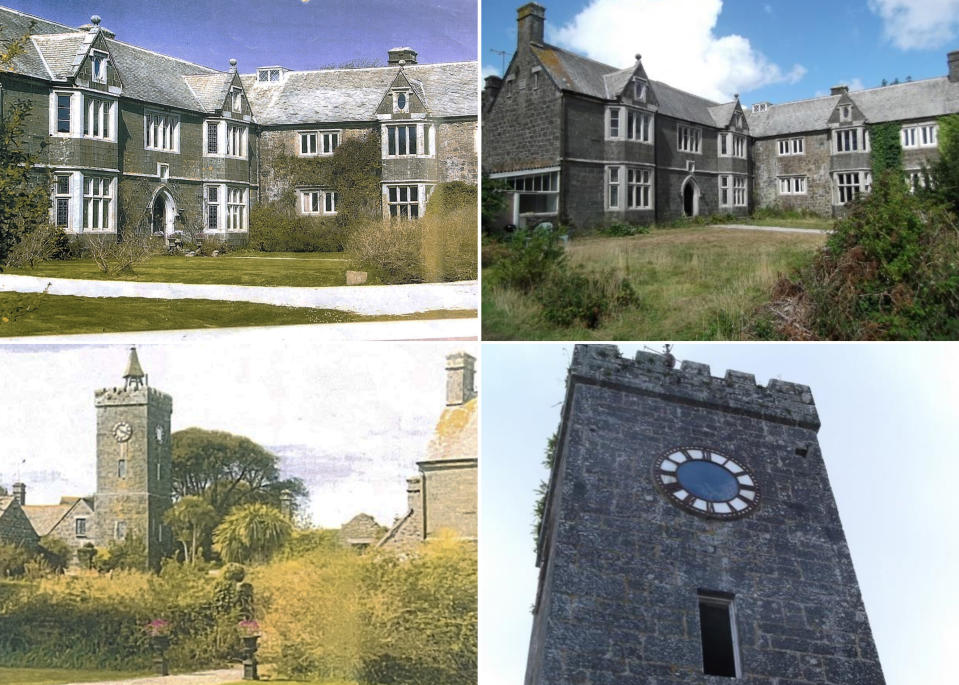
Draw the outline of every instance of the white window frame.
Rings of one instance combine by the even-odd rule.
[[[833,150],[834,154],[861,153],[870,151],[868,132],[863,127],[847,127],[834,130],[834,137]]]
[[[424,197],[425,192],[421,192],[420,184],[389,184],[384,186],[388,216],[392,219],[399,220],[405,220],[418,219],[424,215],[426,201]],[[416,199],[412,198],[412,191],[416,191]],[[413,217],[414,207],[416,215]]]
[[[736,158],[745,159],[747,158],[747,141],[746,136],[738,134],[732,134],[732,156]]]
[[[412,94],[410,90],[396,90],[392,92],[392,109],[393,113],[410,113],[411,97]],[[403,102],[401,108],[400,96],[403,96]]]
[[[732,179],[732,198],[734,207],[748,207],[748,186],[746,177],[741,175],[734,175]]]
[[[608,140],[622,140],[624,136],[624,128],[623,123],[622,108],[618,107],[608,107],[606,113],[605,138]],[[615,120],[615,132],[614,129],[614,118]]]
[[[720,132],[717,137],[718,157],[733,157],[743,159],[747,158],[746,136],[726,131],[728,132]]]
[[[732,207],[732,200],[731,175],[725,174],[718,175],[718,203],[720,207]]]
[[[900,132],[900,138],[902,149],[908,149],[933,148],[938,147],[938,122],[923,122],[923,123],[903,125]]]
[[[622,167],[618,166],[606,166],[606,173],[605,205],[607,210],[620,210],[622,206]]]
[[[225,215],[225,230],[231,232],[245,231],[248,227],[248,188],[241,186],[225,185],[226,190],[225,203],[226,208]]]
[[[833,176],[834,188],[834,204],[838,206],[843,206],[862,194],[871,192],[872,179],[870,171],[860,170],[852,170],[848,171],[834,172]],[[855,179],[851,178],[855,175]]]
[[[73,198],[72,190],[73,180],[73,173],[54,173],[54,179],[52,195],[53,197],[53,208],[51,222],[54,225],[66,229],[71,229],[73,226],[73,218],[72,214]],[[61,203],[65,203],[66,210],[66,220],[62,224],[59,220],[59,209]],[[60,181],[66,179],[66,191],[61,190]]]
[[[733,207],[740,208],[748,206],[748,184],[746,175],[734,174],[720,174],[718,177],[718,187],[719,191],[718,198],[720,207],[725,207],[729,208]]]
[[[436,143],[434,125],[428,122],[404,122],[399,124],[395,123],[385,124],[381,127],[381,150],[383,159],[410,158],[430,158],[435,156],[435,149]],[[409,144],[409,138],[408,131],[405,135],[406,152],[401,154],[399,150],[400,136],[398,132],[401,128],[414,130],[416,138],[416,149],[411,151]],[[389,153],[391,142],[393,146],[393,154]]]
[[[231,110],[231,114],[242,114],[243,89],[234,85],[230,90]]]
[[[798,137],[794,138],[778,139],[778,156],[785,156],[804,155],[804,137]]]
[[[645,210],[652,209],[654,204],[654,194],[653,190],[654,174],[653,169],[646,167],[626,167],[626,210]]]
[[[335,216],[337,212],[336,207],[338,199],[337,193],[331,189],[321,188],[301,188],[296,190],[299,196],[297,205],[299,214],[306,216]]]
[[[116,177],[98,174],[84,174],[82,178],[82,219],[81,224],[83,232],[110,232],[115,230],[116,196]]]
[[[100,84],[106,84],[108,81],[109,54],[99,50],[91,50],[90,57],[91,81]],[[100,67],[99,70],[95,67],[99,62]]]
[[[282,70],[278,68],[259,68],[257,71],[257,82],[260,83],[281,82],[282,78]]]
[[[648,81],[638,77],[633,79],[633,86],[634,90],[633,97],[635,101],[645,103],[648,97]]]
[[[777,178],[779,191],[779,195],[807,195],[808,177],[804,175],[796,175],[794,176],[782,176]]]
[[[49,135],[56,137],[82,137],[83,97],[82,92],[57,89],[50,92],[49,120]],[[59,131],[59,100],[62,96],[69,98],[69,118],[67,131]],[[115,125],[110,127],[115,131]]]
[[[728,613],[730,624],[730,629],[731,645],[733,653],[734,679],[738,679],[742,677],[742,669],[738,631],[736,616],[736,607],[735,598],[731,596],[727,598],[717,596],[711,593],[700,591],[698,594],[698,605],[704,604],[726,608]],[[721,676],[704,676],[708,678]]]
[[[677,151],[690,154],[701,154],[702,146],[702,129],[699,127],[680,125],[677,128]]]
[[[204,185],[204,230],[209,231],[220,231],[221,224],[224,213],[220,210],[224,199],[221,195],[221,185]],[[211,208],[216,216],[216,220],[211,223]]]
[[[180,117],[176,114],[155,110],[144,110],[143,143],[144,150],[158,151],[175,154],[180,154]]]
[[[222,156],[229,158],[246,159],[248,151],[248,126],[228,121],[225,122],[224,152]]]
[[[157,163],[157,176],[161,182],[167,182],[169,179],[170,165],[165,163]]]
[[[342,131],[338,129],[334,130],[320,130],[298,131],[298,138],[297,155],[302,157],[325,156],[331,156],[339,145],[342,137]],[[303,142],[312,140],[312,145],[307,146],[309,148],[305,153],[303,150]]]
[[[853,109],[851,105],[848,104],[840,106],[840,121],[851,121],[853,114]]]
[[[647,144],[652,144],[653,138],[654,121],[651,113],[642,110],[626,109],[625,126],[624,134],[627,141],[636,142]]]
[[[97,140],[116,141],[115,109],[116,101],[110,98],[98,97],[82,94],[83,107],[83,137]]]
[[[536,66],[531,69],[531,74],[530,79],[531,87],[530,85],[531,90],[539,90],[542,69],[538,66]]]
[[[87,517],[83,516],[78,516],[74,518],[75,525],[74,528],[75,538],[88,538],[87,527]],[[80,531],[82,526],[82,532]]]
[[[548,195],[546,202],[548,206],[545,211],[521,212],[521,198],[515,198],[514,217],[517,221],[519,217],[529,215],[542,216],[558,214],[558,203],[561,178],[558,170],[509,175],[498,175],[493,177],[500,178],[510,186],[511,192],[518,196],[527,195]]]

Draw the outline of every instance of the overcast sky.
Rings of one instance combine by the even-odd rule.
[[[384,343],[288,344],[278,337],[276,346],[192,344],[139,346],[138,355],[152,386],[173,396],[172,430],[195,426],[243,435],[279,453],[285,474],[303,477],[311,489],[310,511],[315,524],[337,527],[362,510],[386,526],[406,510],[406,478],[416,473],[445,402],[445,356],[461,349],[475,354],[475,346],[467,343]],[[27,503],[54,503],[63,495],[87,495],[95,492],[95,389],[120,385],[129,352],[126,346],[7,346],[0,346],[0,481],[8,489],[18,474],[27,485]]]
[[[728,101],[738,92],[745,104],[767,100],[776,103],[828,94],[830,86],[843,82],[854,90],[880,85],[882,79],[928,78],[947,74],[946,53],[959,48],[959,0],[805,0],[798,2],[768,0],[538,0],[546,9],[546,41],[620,68],[630,66],[639,52],[649,77],[717,101]],[[501,57],[492,50],[507,51],[506,62],[516,47],[516,8],[524,4],[521,0],[483,0],[483,37],[481,57],[484,75],[501,72]]]
[[[385,65],[388,48],[408,45],[419,52],[419,62],[435,62],[475,60],[477,44],[477,0],[165,0],[161,2],[110,0],[3,0],[2,5],[75,27],[88,23],[93,14],[101,16],[103,26],[116,33],[118,40],[222,70],[229,69],[228,59],[236,57],[241,73],[251,73],[259,66],[282,65],[292,69],[313,69],[354,60],[375,60]]]
[[[954,501],[959,469],[956,446],[959,442],[959,362],[955,344],[677,344],[673,353],[679,358],[711,364],[712,376],[723,376],[727,368],[754,373],[760,385],[774,378],[811,385],[822,425],[819,439],[888,685],[940,685],[955,680],[954,654],[959,635],[955,612],[959,604],[959,517]],[[480,683],[511,685],[523,682],[537,577],[531,528],[536,485],[548,476],[541,465],[546,442],[558,424],[572,344],[487,344],[483,345],[480,567]],[[638,345],[621,345],[621,352],[632,357]]]

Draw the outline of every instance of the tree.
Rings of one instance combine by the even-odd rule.
[[[280,479],[278,456],[247,438],[220,431],[210,431],[197,428],[191,428],[172,434],[173,492],[176,497],[198,496],[210,504],[220,519],[238,505],[254,503],[265,503],[276,507],[280,507],[282,491],[287,490],[295,497],[306,497],[307,489],[299,478]]]
[[[275,508],[259,502],[236,507],[213,532],[214,548],[226,562],[266,562],[271,555],[282,547],[291,536],[293,528],[292,523],[286,515]]]
[[[943,117],[939,121],[939,158],[928,171],[929,180],[928,191],[938,200],[950,206],[953,212],[959,215],[959,113]]]
[[[190,495],[179,499],[164,515],[164,521],[173,531],[174,537],[183,544],[184,560],[195,565],[198,546],[214,528],[219,520],[216,510],[200,496]]]

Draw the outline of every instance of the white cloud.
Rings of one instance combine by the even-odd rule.
[[[866,87],[860,78],[856,77],[848,80],[844,79],[840,81],[840,85],[847,85],[850,91],[857,91],[864,90]]]
[[[488,64],[483,66],[482,71],[482,79],[485,80],[489,76],[501,76],[501,70],[494,66]]]
[[[636,53],[642,53],[644,67],[651,78],[663,81],[682,89],[719,101],[730,100],[734,93],[744,93],[769,84],[784,82],[795,83],[805,75],[806,68],[797,64],[788,70],[778,66],[752,47],[748,39],[738,35],[717,36],[714,30],[722,7],[722,0],[595,0],[567,24],[558,28],[547,25],[549,42],[583,53],[593,59],[623,68],[631,64]]]
[[[869,8],[882,19],[885,38],[895,46],[903,50],[940,48],[959,34],[959,0],[869,0]]]

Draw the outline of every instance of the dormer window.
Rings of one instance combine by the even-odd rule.
[[[231,111],[234,113],[240,113],[242,110],[242,89],[234,86],[231,90]]]
[[[647,81],[640,79],[634,79],[634,99],[639,102],[646,102],[647,96]]]
[[[105,53],[93,51],[90,58],[91,68],[91,76],[93,81],[99,83],[105,83],[107,79],[107,73],[108,55]]]
[[[257,73],[257,78],[258,82],[280,82],[282,70],[279,68],[260,68]]]
[[[743,118],[741,112],[736,112],[733,118],[734,126],[737,128],[742,128],[743,124]]]
[[[409,94],[404,91],[394,92],[394,102],[393,111],[396,113],[403,113],[409,111]]]
[[[764,102],[762,103],[757,103],[752,105],[752,113],[760,113],[768,111],[768,103]]]

